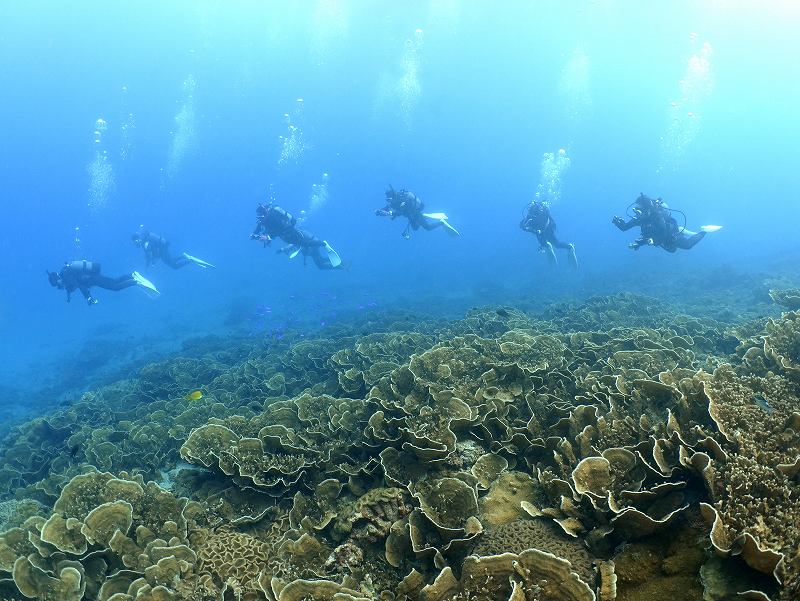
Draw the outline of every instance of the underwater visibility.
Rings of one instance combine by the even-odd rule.
[[[2,206],[0,328],[0,601],[800,601],[800,176],[796,143],[800,136],[800,4],[792,0],[563,0],[309,0],[33,1],[0,3],[0,174]]]

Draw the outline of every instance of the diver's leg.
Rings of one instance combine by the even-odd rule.
[[[702,231],[689,236],[682,234],[677,238],[676,243],[677,248],[687,250],[693,248],[698,242],[704,238],[707,232]]]
[[[179,269],[187,265],[192,262],[183,255],[176,257],[173,256],[167,251],[163,253],[162,258],[163,262],[168,266],[173,269]]]
[[[554,250],[552,243],[548,241],[544,248],[545,252],[547,255],[549,263],[553,266],[557,266],[558,262]]]
[[[571,244],[560,241],[555,235],[551,235],[548,240],[554,248],[561,249],[568,249],[572,247]]]
[[[131,275],[124,275],[117,278],[111,278],[99,275],[92,279],[91,285],[105,289],[114,291],[118,291],[136,285],[136,282]]]
[[[317,246],[312,248],[308,251],[307,255],[311,257],[317,268],[321,270],[330,270],[335,268],[331,263],[329,257],[325,254],[321,252],[321,246]]]
[[[421,217],[419,221],[419,226],[423,227],[425,230],[430,231],[435,229],[444,225],[441,220],[435,220],[424,217]]]
[[[578,262],[574,244],[570,243],[567,250],[570,264],[574,269],[578,269]]]
[[[571,266],[577,270],[578,266],[577,257],[575,253],[574,244],[560,241],[554,234],[551,234],[549,238],[548,242],[552,248],[562,249],[567,250],[569,261]]]

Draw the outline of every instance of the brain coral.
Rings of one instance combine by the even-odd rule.
[[[561,529],[548,520],[542,519],[528,519],[515,521],[486,531],[477,546],[471,552],[477,556],[498,555],[505,553],[519,554],[528,549],[537,549],[567,560],[571,563],[572,569],[588,584],[593,585],[595,580],[595,572],[592,564],[593,560],[583,543],[578,539],[566,536]]]
[[[219,587],[226,585],[239,591],[259,591],[260,587],[258,580],[263,570],[274,570],[277,563],[275,551],[270,544],[245,533],[220,531],[209,536],[198,550],[198,572],[211,574]]]

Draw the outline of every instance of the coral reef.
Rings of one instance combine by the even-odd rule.
[[[0,598],[229,601],[350,600],[366,601],[551,600],[725,599],[734,597],[788,601],[800,595],[800,376],[800,318],[796,312],[735,325],[677,314],[664,304],[641,296],[624,294],[553,305],[535,317],[505,306],[471,310],[461,321],[414,323],[405,316],[387,317],[363,334],[340,323],[317,338],[299,335],[255,344],[213,338],[195,341],[192,355],[148,365],[136,377],[85,394],[78,401],[12,429],[1,444]],[[182,400],[194,388],[204,392],[199,401]],[[772,295],[785,306],[793,297],[788,293]]]

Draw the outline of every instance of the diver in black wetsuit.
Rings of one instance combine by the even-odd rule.
[[[555,248],[567,250],[570,263],[574,268],[578,267],[574,244],[560,241],[555,234],[556,224],[551,215],[549,208],[545,202],[533,201],[527,208],[526,213],[520,223],[520,228],[536,235],[539,245],[539,251],[547,254],[550,262],[555,265],[557,260],[554,250]]]
[[[640,236],[633,242],[629,244],[629,248],[636,250],[643,246],[658,246],[673,254],[678,249],[691,249],[706,236],[706,230],[696,233],[690,232],[679,226],[670,209],[660,198],[652,199],[642,193],[633,203],[633,216],[627,221],[617,215],[612,219],[612,223],[623,232],[635,227],[640,227]]]
[[[407,225],[401,234],[404,238],[409,239],[411,230],[417,231],[420,227],[429,231],[443,226],[447,228],[448,232],[454,235],[459,234],[447,221],[447,217],[440,214],[429,216],[424,213],[424,203],[413,193],[404,189],[396,192],[391,185],[385,193],[386,201],[385,206],[375,211],[375,216],[389,216],[392,220],[398,217],[405,217],[408,221]]]
[[[297,219],[281,207],[269,202],[266,206],[259,204],[256,211],[258,221],[254,230],[250,236],[251,239],[261,241],[266,245],[271,244],[272,240],[278,238],[286,242],[287,246],[277,252],[289,255],[291,259],[299,253],[303,253],[304,261],[309,256],[318,268],[324,270],[342,268],[342,262],[338,255],[327,242],[316,237],[304,230],[297,228]]]
[[[132,242],[138,247],[143,249],[145,254],[146,266],[149,267],[153,265],[160,259],[167,265],[173,269],[179,269],[186,266],[192,262],[185,254],[175,257],[170,254],[169,247],[169,241],[162,237],[147,230],[132,234]]]
[[[67,302],[70,301],[72,292],[79,290],[89,305],[97,304],[97,300],[90,295],[90,288],[94,286],[113,291],[117,291],[133,286],[140,285],[156,293],[158,292],[153,285],[136,271],[116,278],[110,278],[101,274],[101,266],[97,262],[82,260],[66,262],[64,266],[59,272],[47,272],[50,284],[55,288],[67,290]]]
[[[256,226],[249,238],[259,240],[269,244],[273,239],[278,238],[284,239],[284,236],[289,236],[292,232],[296,230],[297,219],[292,215],[282,208],[271,203],[265,205],[259,204],[256,210],[257,220]]]

